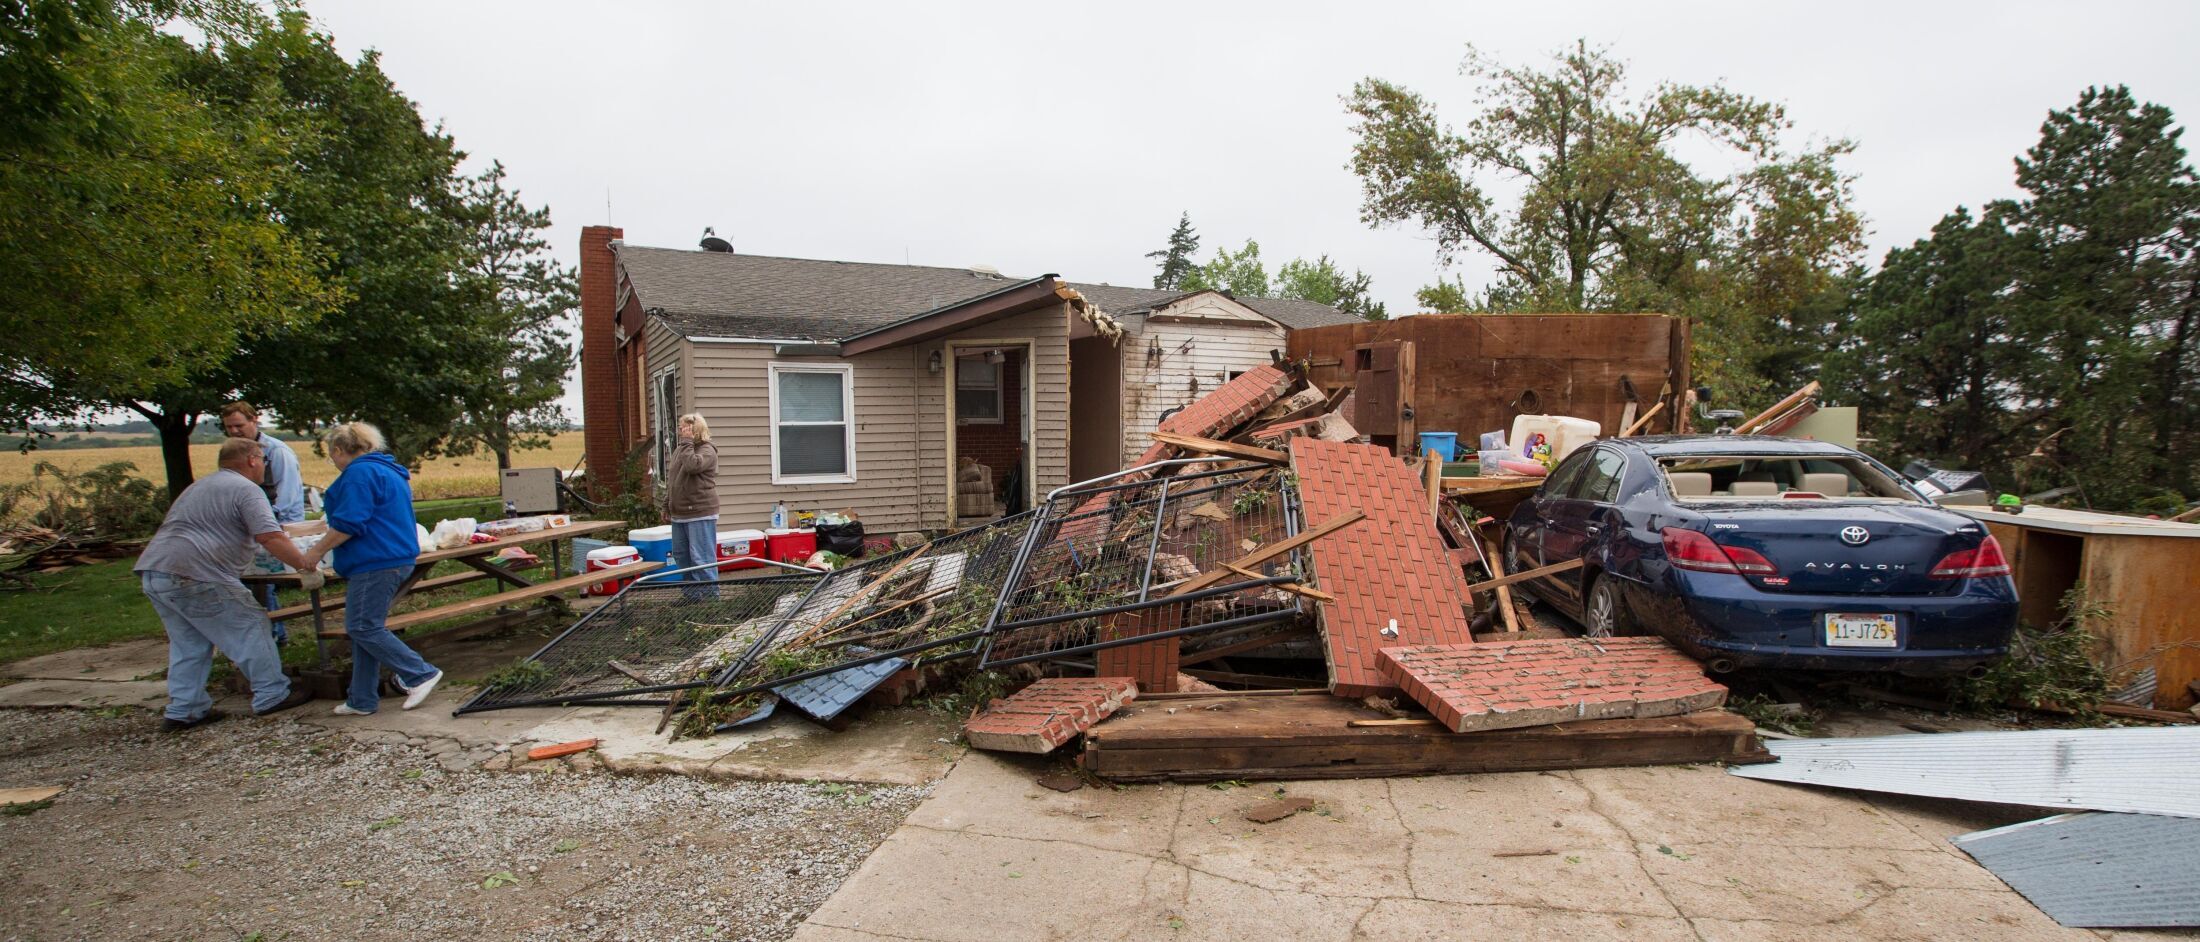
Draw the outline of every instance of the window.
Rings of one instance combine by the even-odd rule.
[[[1003,402],[1001,374],[1003,364],[990,362],[981,356],[957,356],[956,361],[956,415],[958,424],[1002,424]]]
[[[654,400],[652,429],[654,434],[657,476],[660,481],[665,480],[668,459],[677,439],[677,419],[681,412],[679,374],[676,369],[668,369],[655,375],[652,392]]]
[[[1584,471],[1578,478],[1570,496],[1580,500],[1610,502],[1616,494],[1625,465],[1624,456],[1613,450],[1602,448],[1594,450]]]
[[[1581,476],[1588,459],[1588,450],[1579,450],[1564,459],[1546,478],[1540,490],[1543,495],[1548,498],[1570,497],[1574,482]]]
[[[842,483],[855,481],[852,411],[852,365],[788,366],[773,364],[770,369],[772,421],[773,480],[774,484]]]

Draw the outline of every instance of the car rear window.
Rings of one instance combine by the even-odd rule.
[[[1819,499],[1843,501],[1919,503],[1919,498],[1893,477],[1865,460],[1845,456],[1745,455],[1662,456],[1658,461],[1676,498],[1686,501],[1718,501],[1784,499]]]

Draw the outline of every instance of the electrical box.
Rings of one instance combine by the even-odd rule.
[[[558,468],[545,468],[507,469],[501,472],[501,495],[506,513],[519,515],[557,513],[563,512],[559,491],[560,473]]]

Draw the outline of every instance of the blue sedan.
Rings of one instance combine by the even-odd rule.
[[[1591,637],[1655,632],[1720,671],[1746,667],[1873,670],[1918,674],[1974,673],[2007,651],[2019,604],[2002,549],[1980,522],[1931,504],[1881,463],[1851,449],[1822,442],[1755,436],[1667,436],[1599,441],[1571,453],[1511,516],[1505,551],[1510,567],[1522,569],[1582,559],[1582,567],[1524,583],[1529,592],[1580,622]]]

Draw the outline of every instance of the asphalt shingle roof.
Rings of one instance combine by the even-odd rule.
[[[614,249],[644,309],[661,312],[668,325],[684,335],[833,342],[1009,287],[1024,279],[979,273],[968,269],[818,260],[649,247],[619,243]],[[1354,322],[1358,319],[1320,303],[1287,299],[1241,298],[1241,302],[1291,329]],[[1125,315],[1150,311],[1188,292],[1088,284],[1071,285],[1109,314]]]
[[[829,261],[620,245],[615,250],[644,309],[660,309],[669,325],[684,335],[834,341],[930,310],[997,291],[1018,281],[963,269]]]

